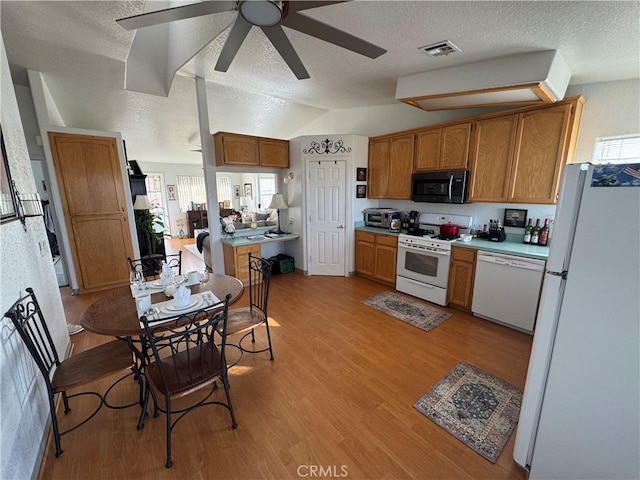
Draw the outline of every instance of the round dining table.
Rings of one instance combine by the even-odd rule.
[[[87,331],[103,335],[118,337],[131,337],[144,335],[144,331],[141,327],[135,301],[132,295],[130,287],[122,287],[113,290],[106,295],[89,306],[82,316],[80,323]],[[193,294],[209,291],[213,293],[218,299],[222,300],[230,293],[230,305],[240,298],[244,290],[244,284],[237,277],[221,274],[211,274],[208,282],[188,286]],[[155,304],[169,299],[162,290],[151,294],[151,301]]]

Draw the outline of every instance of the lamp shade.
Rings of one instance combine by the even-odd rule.
[[[284,200],[283,196],[284,195],[277,193],[272,196],[272,198],[271,202],[267,209],[286,209],[289,207],[288,206]]]
[[[153,207],[149,200],[147,195],[137,195],[133,207],[134,210],[148,210],[153,208]]]

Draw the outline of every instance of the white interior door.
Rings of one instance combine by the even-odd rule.
[[[313,275],[324,275],[345,276],[346,238],[346,182],[345,177],[346,161],[342,160],[332,161],[310,162],[309,167],[309,215],[310,253],[309,272]]]

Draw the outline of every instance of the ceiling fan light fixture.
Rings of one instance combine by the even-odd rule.
[[[245,0],[240,2],[239,7],[239,12],[246,21],[256,26],[265,27],[274,26],[278,24],[282,18],[282,2],[273,0]]]

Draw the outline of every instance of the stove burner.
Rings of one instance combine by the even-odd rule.
[[[406,231],[407,235],[416,236],[420,236],[420,237],[432,235],[435,233],[434,230],[427,230],[419,228],[410,228]]]
[[[455,240],[461,238],[458,236],[446,235],[440,234],[440,235],[432,237],[432,238],[442,240]]]

